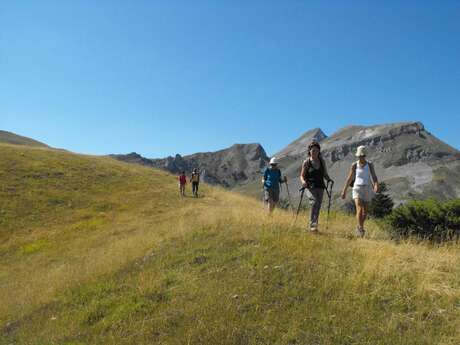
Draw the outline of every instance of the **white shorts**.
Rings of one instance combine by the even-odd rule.
[[[374,192],[371,186],[369,185],[357,185],[359,186],[354,186],[352,190],[352,198],[355,199],[359,199],[367,203],[371,202],[374,196]]]

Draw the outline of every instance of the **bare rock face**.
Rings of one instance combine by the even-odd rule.
[[[127,155],[111,155],[111,157],[127,162],[141,164],[165,170],[175,174],[184,171],[189,175],[194,168],[199,169],[202,173],[202,180],[208,183],[213,184],[220,185],[231,188],[237,185],[247,183],[260,176],[260,170],[267,164],[269,159],[266,154],[264,148],[259,144],[235,144],[229,148],[214,152],[197,153],[192,155],[182,156],[178,154],[161,159],[148,159],[134,153]]]

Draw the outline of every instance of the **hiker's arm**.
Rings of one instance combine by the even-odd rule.
[[[302,166],[300,177],[301,185],[306,188],[308,184],[306,180],[305,181],[306,165],[307,164],[303,163]]]
[[[371,164],[369,164],[370,170],[372,176],[374,192],[377,193],[378,193],[379,189],[379,184],[377,176],[375,172],[374,166],[371,162]]]
[[[355,167],[353,164],[349,171],[346,182],[341,194],[342,199],[345,199],[347,190],[351,182],[352,182],[355,171]]]
[[[268,172],[267,169],[264,171],[264,175],[262,179],[262,184],[265,185],[265,180],[266,182]]]

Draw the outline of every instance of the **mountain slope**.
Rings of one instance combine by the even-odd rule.
[[[202,179],[208,183],[220,185],[226,187],[233,187],[237,185],[248,183],[260,176],[260,170],[268,163],[268,158],[264,150],[260,144],[235,144],[229,148],[213,152],[198,153],[186,156],[182,156],[178,154],[174,157],[169,157],[161,159],[147,159],[135,153],[127,155],[111,155],[112,158],[131,163],[136,163],[165,170],[175,174],[184,171],[189,174],[195,167],[202,171]]]
[[[368,158],[374,162],[380,180],[386,182],[396,205],[409,199],[434,197],[441,199],[460,197],[460,151],[444,143],[428,132],[420,122],[405,122],[371,126],[347,126],[328,137],[318,128],[306,132],[283,149],[275,154],[279,161],[283,172],[289,179],[289,187],[294,203],[300,194],[296,192],[300,187],[299,176],[301,165],[307,154],[307,146],[314,139],[322,144],[322,151],[331,176],[336,181],[334,193],[336,201],[334,205],[339,206],[344,203],[336,197],[343,186],[349,167],[356,159],[354,152],[359,145],[366,145],[369,149]],[[147,159],[135,153],[127,155],[111,155],[116,159],[162,169],[174,173],[184,170],[189,173],[195,167],[202,168],[204,180],[211,184],[220,185],[242,193],[259,198],[262,194],[260,180],[262,171],[268,164],[269,159],[260,144],[250,144],[246,145],[235,145],[227,149],[215,152],[199,153],[183,157],[179,155],[162,159]],[[286,188],[282,193],[282,198],[288,198]]]
[[[330,175],[335,181],[335,193],[339,192],[344,184],[347,173],[352,163],[357,159],[354,155],[357,147],[365,144],[368,148],[368,159],[374,163],[379,180],[386,182],[390,190],[390,194],[394,199],[396,204],[412,198],[419,198],[436,197],[442,199],[460,197],[460,152],[454,148],[444,143],[427,131],[420,122],[409,122],[370,126],[351,126],[343,128],[332,135],[321,140],[322,154],[328,167]],[[283,170],[290,179],[290,190],[296,190],[300,187],[299,176],[301,165],[307,154],[307,149],[303,142],[295,146],[295,142],[289,146],[293,153],[281,157],[280,164]]]
[[[285,148],[273,155],[278,158],[282,158],[286,156],[296,156],[300,155],[304,153],[307,146],[314,140],[320,142],[327,137],[321,129],[315,128],[304,133],[297,139],[291,143]]]
[[[0,193],[1,224],[0,251],[0,344],[158,344],[345,344],[458,344],[460,337],[460,317],[458,302],[460,298],[460,249],[457,244],[438,248],[408,243],[396,244],[386,241],[386,234],[370,222],[368,239],[350,240],[348,234],[354,223],[354,218],[335,214],[331,218],[330,229],[321,236],[312,236],[301,232],[307,215],[300,215],[297,227],[291,227],[292,217],[289,213],[277,212],[269,219],[255,200],[204,185],[204,198],[179,198],[175,178],[159,170],[123,163],[107,158],[90,157],[48,150],[0,145],[0,153],[7,159],[0,161],[1,186]]]
[[[0,143],[17,145],[21,145],[39,147],[48,147],[47,145],[38,141],[25,137],[6,131],[0,130]]]

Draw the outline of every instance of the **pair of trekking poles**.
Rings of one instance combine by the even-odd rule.
[[[330,180],[327,182],[326,189],[326,193],[328,197],[328,206],[327,210],[326,227],[326,231],[328,228],[329,219],[331,204],[332,190],[334,183],[334,181]],[[299,189],[300,195],[300,200],[297,209],[292,227],[295,225],[298,215],[300,211],[303,198],[306,187],[303,187]],[[292,204],[290,196],[289,189],[287,184],[286,182],[287,191],[290,204],[292,210]]]

